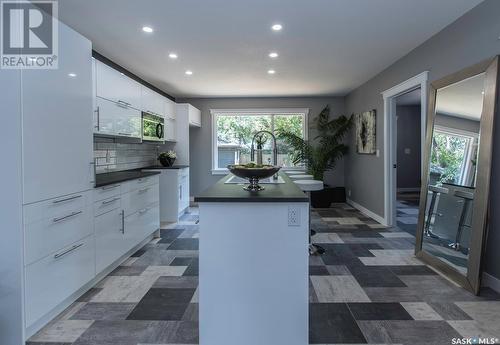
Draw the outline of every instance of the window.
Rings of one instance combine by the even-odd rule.
[[[291,131],[307,140],[307,129],[306,129],[308,109],[248,109],[246,110],[211,110],[212,116],[212,143],[213,173],[226,173],[228,164],[244,164],[250,162],[251,145],[254,134],[261,130],[266,130],[276,134],[278,130],[284,130]],[[302,169],[302,165],[296,166],[291,162],[290,149],[286,144],[278,140],[278,165],[285,167]],[[272,138],[268,138],[263,148],[263,161],[266,163],[272,163]]]
[[[476,133],[472,133],[451,128],[436,126],[434,131],[432,140],[431,163],[431,179],[438,183],[453,183],[453,184],[470,186],[474,185],[475,175],[475,163],[477,156],[478,137]]]

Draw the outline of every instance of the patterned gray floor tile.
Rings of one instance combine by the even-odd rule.
[[[471,317],[454,303],[450,302],[430,301],[429,304],[444,320],[472,320],[472,317]]]
[[[70,319],[75,320],[125,320],[134,308],[136,304],[134,303],[92,303],[87,303],[87,304],[78,310]]]
[[[436,312],[430,305],[424,302],[401,302],[401,304],[412,317],[416,320],[443,320],[443,317]]]
[[[56,342],[71,343],[75,341],[95,322],[91,320],[63,320],[51,323],[45,327],[28,340],[31,342],[45,342],[49,343],[52,342]]]
[[[198,284],[198,277],[192,276],[181,276],[177,277],[171,276],[164,276],[158,278],[152,287],[155,288],[197,288]]]
[[[351,302],[370,302],[369,298],[358,283],[352,276],[345,275],[343,276],[314,276],[310,277],[313,286],[320,303]]]

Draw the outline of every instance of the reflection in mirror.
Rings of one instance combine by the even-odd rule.
[[[483,102],[485,74],[483,73],[448,86],[438,89],[436,95],[429,174],[429,181],[425,214],[423,245],[423,250],[436,257],[453,267],[466,276],[469,251],[469,242],[471,235],[472,205],[474,201],[476,182],[476,171],[480,133],[480,125]]]

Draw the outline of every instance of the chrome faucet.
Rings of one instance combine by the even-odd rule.
[[[277,142],[276,138],[274,134],[266,130],[261,130],[254,134],[252,141],[251,148],[251,161],[253,162],[255,158],[255,151],[254,142],[256,137],[260,134],[265,133],[270,135],[273,139],[273,165],[277,167],[278,161],[278,157]],[[274,176],[273,174],[273,179],[278,179],[278,175],[276,173]]]

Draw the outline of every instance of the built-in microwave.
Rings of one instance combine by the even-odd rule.
[[[165,141],[164,136],[164,130],[165,122],[163,117],[146,112],[142,112],[142,139],[145,141]]]

